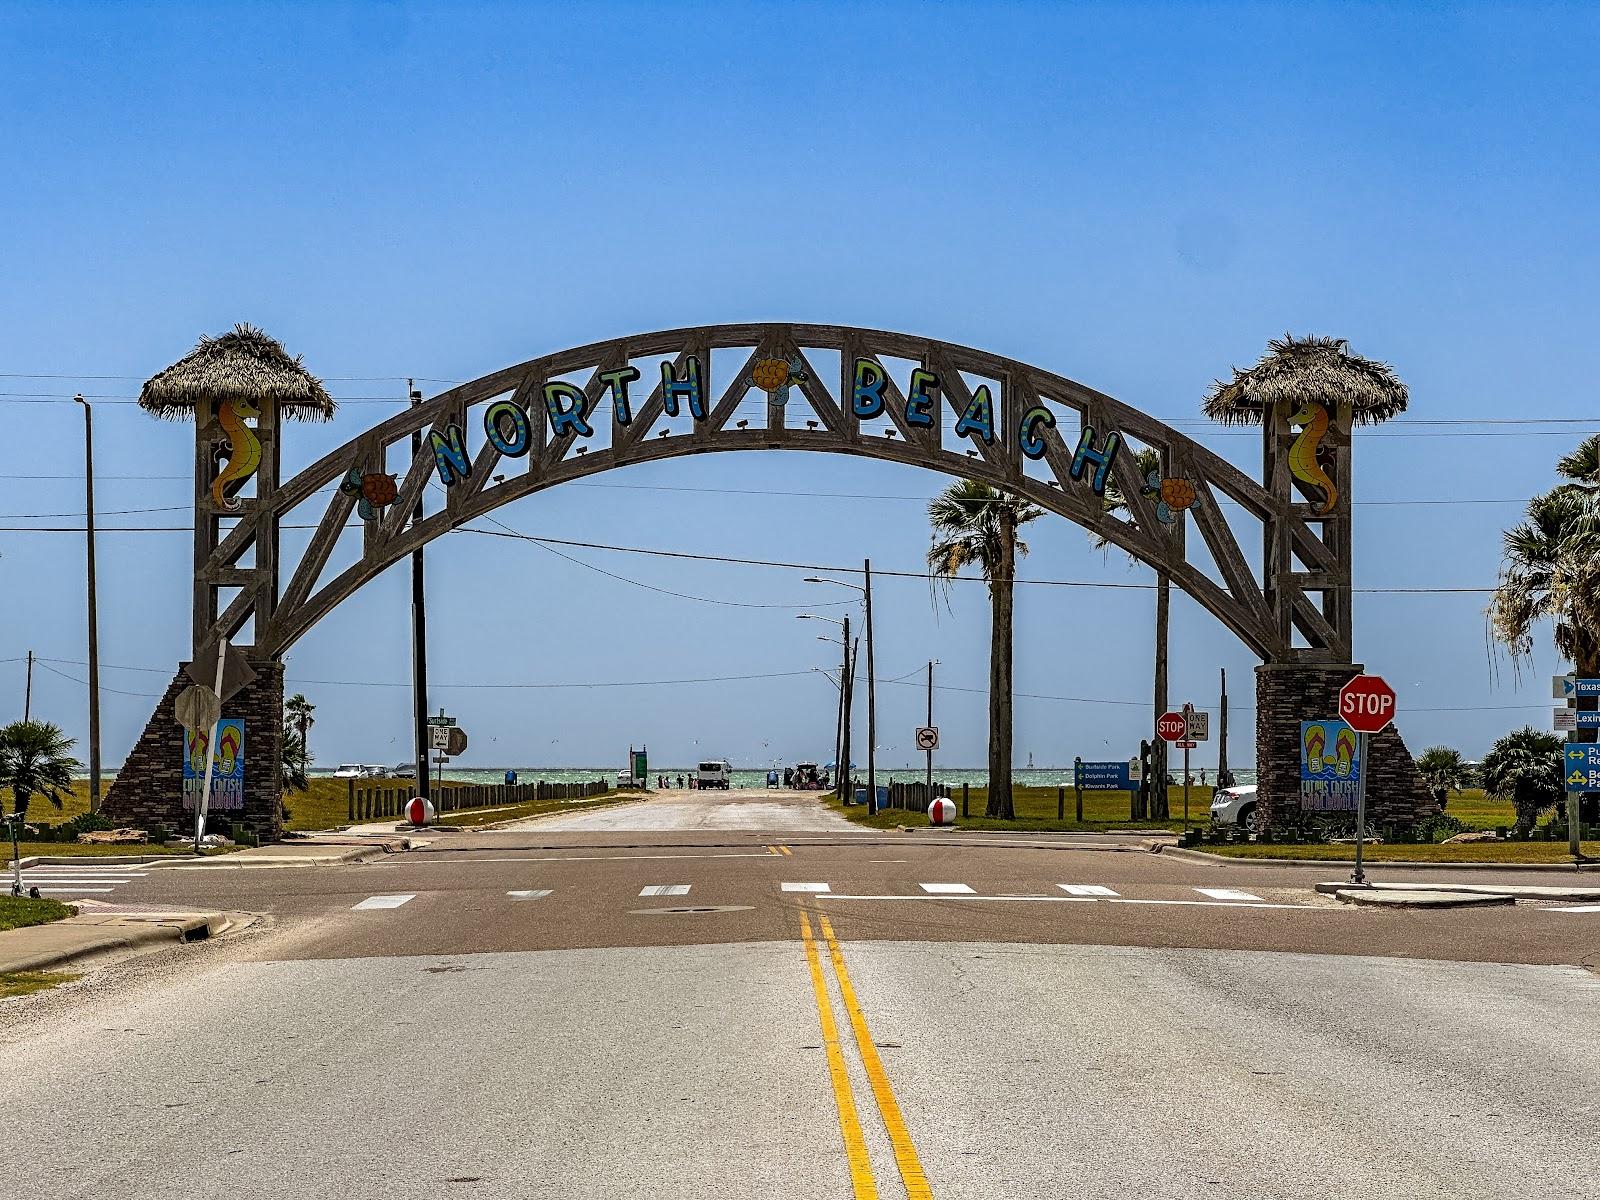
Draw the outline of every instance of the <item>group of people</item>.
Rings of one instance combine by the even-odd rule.
[[[687,785],[688,790],[695,790],[697,783],[697,778],[691,774],[686,780],[684,775],[680,774],[675,777],[677,790],[684,790]],[[657,781],[658,790],[664,790],[672,786],[672,777],[658,774]]]

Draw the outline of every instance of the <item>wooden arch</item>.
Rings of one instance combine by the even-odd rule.
[[[1348,570],[1258,579],[1217,505],[1226,498],[1263,523],[1268,563],[1286,563],[1292,553],[1328,568],[1325,536],[1312,530],[1308,506],[1266,488],[1205,447],[1140,411],[1058,374],[980,350],[900,333],[827,325],[764,323],[686,328],[629,336],[541,356],[450,389],[377,424],[281,484],[276,484],[277,415],[264,404],[260,432],[273,451],[253,496],[225,511],[210,500],[209,478],[196,478],[195,654],[254,619],[255,658],[276,658],[331,610],[376,575],[435,538],[525,495],[622,466],[698,453],[774,449],[856,454],[973,478],[1009,490],[1085,528],[1169,577],[1267,662],[1350,662]],[[321,579],[339,537],[363,503],[357,488],[336,486],[402,466],[391,502],[365,512],[361,558],[326,581]],[[1192,485],[1196,502],[1178,521],[1164,522],[1136,469],[1129,438],[1159,451],[1163,476]],[[279,588],[278,533],[282,517],[330,485],[336,488],[304,552]],[[526,452],[512,458],[491,442],[481,414],[492,402],[509,400],[525,415]],[[645,376],[625,406],[615,402],[617,373],[643,358],[661,358],[679,389]],[[550,414],[585,402],[590,420],[610,422],[610,445],[597,446]],[[443,509],[416,521],[412,513],[431,477],[454,475]],[[858,384],[875,382],[874,368],[882,374],[883,415],[866,420],[855,411]],[[1114,485],[1129,502],[1127,517],[1106,513],[1095,473],[1105,456],[1111,459],[1098,481]],[[1192,522],[1221,581],[1189,559],[1185,526]],[[712,350],[745,351],[733,376],[712,378]],[[742,401],[766,392],[765,419],[733,421]],[[660,436],[665,415],[695,408],[689,431]],[[811,363],[819,350],[839,354],[837,380],[824,380]],[[901,390],[884,359],[916,363],[912,386]],[[810,411],[796,425],[785,401],[797,391]],[[215,416],[202,413],[196,427],[204,448],[215,431]],[[467,471],[446,470],[434,446],[442,445]],[[689,376],[698,377],[700,404],[687,394]],[[994,440],[983,437],[982,420],[986,403]],[[919,425],[919,404],[934,419]],[[210,454],[195,459],[203,477]],[[254,548],[253,564],[237,565]]]

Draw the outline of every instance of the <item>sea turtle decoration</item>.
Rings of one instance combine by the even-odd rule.
[[[340,485],[341,492],[359,497],[357,508],[360,516],[365,522],[377,519],[379,509],[392,503],[398,497],[395,476],[376,472],[364,472],[358,467],[352,467]]]
[[[754,386],[768,393],[776,404],[786,403],[791,385],[809,378],[798,355],[788,359],[770,358],[758,360],[752,365],[750,377]]]
[[[1199,506],[1199,501],[1196,486],[1192,481],[1181,477],[1162,478],[1158,470],[1152,470],[1146,477],[1146,484],[1141,490],[1141,494],[1157,499],[1156,510],[1157,519],[1164,524],[1175,524],[1182,512]]]

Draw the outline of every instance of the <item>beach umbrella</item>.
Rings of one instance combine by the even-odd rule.
[[[304,368],[299,357],[291,357],[279,342],[260,329],[244,323],[217,337],[202,336],[193,352],[150,378],[141,389],[138,405],[161,419],[187,420],[202,399],[217,405],[231,401],[254,406],[268,399],[275,401],[280,412],[289,419],[323,421],[331,419],[336,405],[319,380]]]

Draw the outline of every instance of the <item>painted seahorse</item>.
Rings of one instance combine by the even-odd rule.
[[[243,400],[222,401],[218,410],[218,422],[228,438],[227,466],[219,472],[212,485],[212,498],[219,507],[232,512],[240,507],[236,494],[257,470],[261,459],[261,446],[255,434],[245,423],[245,419],[260,417],[259,410]]]
[[[1318,461],[1318,451],[1329,426],[1329,415],[1325,405],[1309,400],[1295,413],[1289,417],[1289,423],[1304,427],[1291,445],[1288,455],[1288,462],[1292,474],[1295,478],[1319,488],[1324,494],[1324,502],[1318,511],[1320,516],[1331,512],[1338,499],[1337,487]]]

